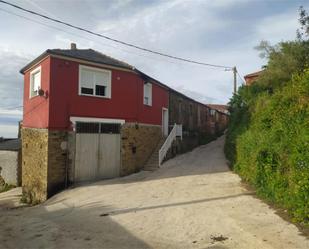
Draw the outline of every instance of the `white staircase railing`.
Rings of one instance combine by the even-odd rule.
[[[176,124],[175,123],[170,133],[166,139],[164,143],[159,151],[159,166],[161,166],[161,164],[166,155],[168,151],[172,145],[173,142],[176,138],[178,135],[179,137],[180,133],[182,138],[182,126],[180,126]]]

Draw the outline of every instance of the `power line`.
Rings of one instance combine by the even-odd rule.
[[[149,49],[126,42],[104,35],[100,34],[84,28],[62,21],[58,19],[53,18],[25,8],[19,6],[2,0],[0,0],[0,3],[2,3],[18,9],[23,11],[40,17],[69,27],[75,29],[106,39],[123,45],[147,52],[166,57],[181,61],[205,66],[221,68],[226,68],[226,69],[231,68],[233,67],[228,66],[212,64],[193,60],[175,56],[160,52]]]
[[[100,41],[94,40],[78,34],[70,32],[60,28],[41,22],[22,15],[17,14],[13,12],[0,8],[0,11],[6,12],[7,13],[18,17],[34,23],[39,24],[46,27],[63,32],[89,41],[101,44],[101,45],[110,47],[116,49],[118,49],[127,53],[133,54],[134,55],[143,57],[158,61],[164,61],[166,62],[180,65],[180,62],[177,62],[166,59],[162,59],[164,60],[155,57],[151,57],[143,54],[141,54],[131,51],[125,49],[117,46],[114,46],[110,44],[104,43]],[[210,68],[215,70],[218,68]]]
[[[241,80],[244,85],[246,83],[242,76],[240,75],[238,71],[237,70],[237,74]]]

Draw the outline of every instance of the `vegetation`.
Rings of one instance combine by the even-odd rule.
[[[300,20],[301,28],[297,32],[297,40],[288,42],[282,42],[275,46],[271,46],[263,40],[258,48],[262,52],[261,56],[267,57],[268,62],[262,74],[252,86],[244,86],[240,88],[237,94],[233,96],[230,102],[231,117],[225,147],[226,154],[236,172],[246,181],[253,185],[257,189],[257,194],[287,209],[295,221],[309,226],[309,42],[308,38],[309,32],[309,17],[305,10],[300,8]]]
[[[0,193],[5,192],[15,187],[15,186],[9,184],[5,184],[1,186],[0,187]]]

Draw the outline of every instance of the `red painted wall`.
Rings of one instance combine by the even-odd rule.
[[[39,97],[41,96],[36,96],[30,99],[30,73],[33,69],[37,68],[37,66],[32,69],[26,72],[24,76],[24,89],[23,112],[23,127],[38,128],[49,128],[49,98]],[[49,57],[45,59],[40,63],[41,69],[41,88],[49,94],[50,88],[50,59]]]
[[[165,89],[155,84],[152,85],[152,106],[145,106],[143,103],[143,87],[144,81],[135,73],[112,69],[112,82],[111,99],[102,98],[87,96],[79,96],[78,91],[79,63],[67,60],[50,57],[42,63],[42,87],[44,91],[48,91],[49,96],[47,100],[41,97],[37,97],[29,100],[26,97],[29,93],[29,74],[25,74],[25,112],[31,107],[41,104],[42,107],[34,110],[31,115],[24,116],[24,126],[31,127],[58,129],[70,129],[70,116],[105,118],[124,119],[128,122],[136,122],[150,124],[161,125],[162,121],[162,107],[168,107],[168,91]],[[48,79],[50,73],[50,82]]]

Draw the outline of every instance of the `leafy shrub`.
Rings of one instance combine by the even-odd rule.
[[[233,153],[232,143],[235,148],[233,160],[235,171],[245,180],[254,185],[259,195],[288,209],[296,221],[309,225],[309,70],[302,74],[294,76],[292,80],[285,86],[276,90],[273,94],[263,93],[258,94],[255,98],[254,104],[247,108],[250,112],[250,120],[237,120],[241,123],[236,122],[235,117],[249,116],[248,111],[241,110],[241,114],[234,113],[226,144],[226,151],[231,150],[227,155]]]

